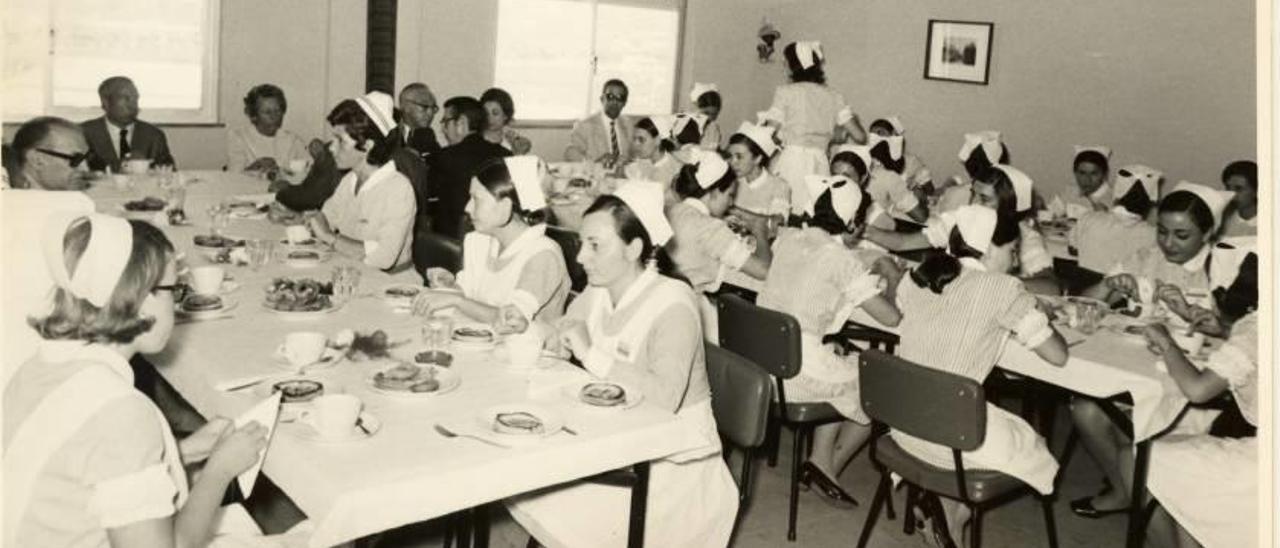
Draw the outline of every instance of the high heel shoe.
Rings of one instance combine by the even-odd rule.
[[[827,503],[838,508],[851,508],[858,505],[857,501],[840,486],[836,480],[832,478],[811,462],[806,462],[803,467],[802,478],[802,483],[816,487],[818,492]]]

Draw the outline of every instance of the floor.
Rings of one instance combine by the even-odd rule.
[[[782,440],[784,450],[775,469],[768,467],[762,457],[758,462],[752,498],[739,524],[732,546],[740,548],[819,547],[853,547],[861,530],[879,478],[864,452],[857,456],[840,478],[841,483],[861,504],[851,509],[837,509],[827,504],[815,493],[801,491],[797,541],[793,543],[786,542],[790,435],[784,432]],[[1068,501],[1095,493],[1101,484],[1100,475],[1087,455],[1077,449],[1062,477],[1056,501],[1056,515],[1060,547],[1122,546],[1127,517],[1114,515],[1097,520],[1078,518],[1068,510]],[[1047,546],[1042,512],[1035,498],[1023,497],[989,511],[983,519],[984,546],[992,547]],[[895,492],[894,501],[899,518],[890,522],[881,515],[868,544],[874,547],[929,547],[920,533],[911,536],[903,535],[901,513],[905,489]],[[439,524],[429,523],[406,527],[386,533],[375,543],[378,548],[442,547]],[[525,548],[528,538],[521,528],[504,515],[495,521],[491,529],[491,546],[498,548]],[[1065,432],[1064,424],[1057,431]]]

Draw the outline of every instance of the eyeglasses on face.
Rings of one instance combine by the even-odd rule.
[[[424,103],[413,101],[406,101],[409,103],[417,106],[425,110],[434,111],[439,109],[438,104],[432,103]]]
[[[84,152],[71,154],[38,147],[34,149],[44,154],[63,159],[69,162],[70,167],[76,168],[88,158],[89,154]]]
[[[165,291],[172,293],[177,292],[182,284],[176,284],[158,285],[153,287],[152,292],[153,294]]]
[[[626,95],[607,93],[603,96],[606,101],[610,101],[625,102],[627,99]]]

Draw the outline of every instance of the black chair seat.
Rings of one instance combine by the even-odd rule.
[[[909,482],[929,491],[941,494],[952,498],[960,498],[955,471],[934,466],[919,459],[902,448],[894,440],[890,434],[878,439],[875,446],[875,456],[877,461],[883,464]],[[1025,487],[1021,480],[994,470],[970,469],[966,466],[965,477],[968,499],[978,504],[1002,497]]]
[[[803,403],[794,403],[788,402],[786,405],[786,420],[791,422],[818,423],[833,422],[845,419],[833,406],[828,403],[823,402]]]

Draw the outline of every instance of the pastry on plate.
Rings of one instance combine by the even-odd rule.
[[[626,394],[625,389],[621,386],[613,383],[601,382],[594,382],[584,385],[579,394],[581,400],[586,403],[597,406],[606,407],[611,407],[621,405],[626,402]]]
[[[544,432],[545,428],[541,419],[530,413],[522,411],[518,412],[498,413],[495,418],[494,425],[494,431],[507,434],[540,434]]]

